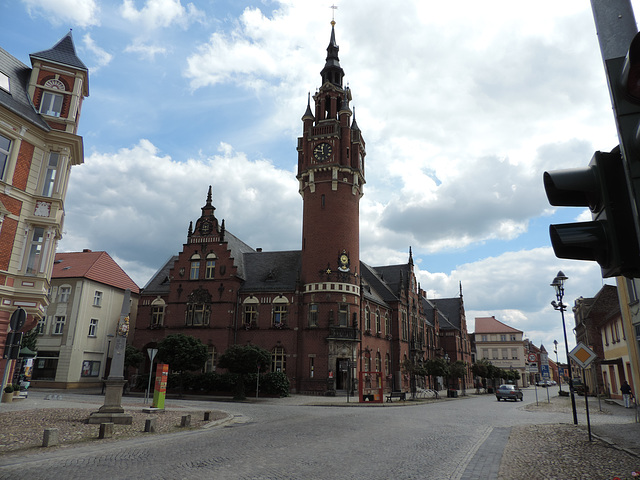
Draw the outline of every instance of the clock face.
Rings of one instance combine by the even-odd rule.
[[[327,143],[321,143],[316,146],[313,150],[313,154],[316,160],[320,161],[324,161],[330,158],[332,154],[332,146]]]
[[[339,265],[338,269],[343,272],[348,272],[349,270],[349,258],[347,254],[346,253],[342,253],[339,257]]]

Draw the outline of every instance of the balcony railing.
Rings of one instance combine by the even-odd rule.
[[[343,340],[356,342],[360,341],[360,333],[357,329],[350,327],[344,327],[332,326],[329,330],[328,340]]]

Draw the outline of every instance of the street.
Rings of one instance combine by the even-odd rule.
[[[382,406],[360,406],[356,404],[336,406],[315,406],[292,404],[290,399],[274,399],[264,403],[237,403],[181,400],[175,401],[188,408],[224,410],[236,416],[232,422],[220,427],[161,436],[142,437],[110,443],[93,443],[0,458],[0,479],[26,478],[33,479],[127,479],[131,478],[180,479],[345,479],[361,478],[380,479],[460,479],[487,439],[496,438],[503,449],[511,427],[515,425],[572,423],[566,412],[527,411],[524,406],[535,401],[534,389],[526,389],[524,402],[497,402],[494,395],[470,396],[453,400],[419,404],[396,402]],[[538,388],[539,402],[546,402],[546,391]],[[498,466],[502,450],[496,453]]]

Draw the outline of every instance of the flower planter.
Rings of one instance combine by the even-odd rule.
[[[11,403],[13,399],[13,392],[9,393],[3,392],[2,395],[2,400],[1,398],[2,403]]]

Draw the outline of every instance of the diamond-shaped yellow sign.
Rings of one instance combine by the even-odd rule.
[[[592,350],[582,343],[580,342],[570,353],[570,357],[583,368],[587,368],[587,367],[597,356]]]

